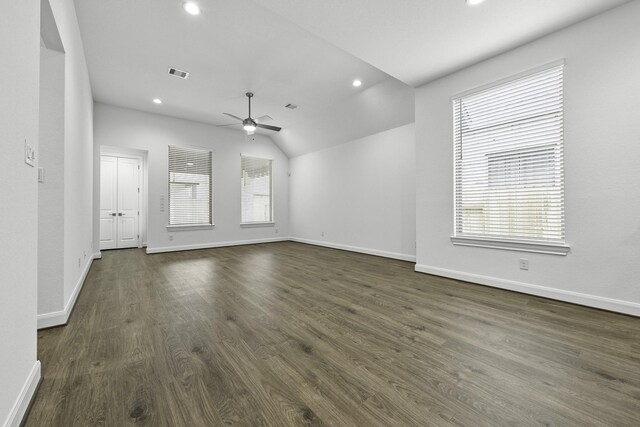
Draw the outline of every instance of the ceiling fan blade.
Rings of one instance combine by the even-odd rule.
[[[281,129],[280,127],[268,125],[257,123],[255,127],[267,129],[273,131],[279,132]]]
[[[269,120],[273,120],[273,118],[268,115],[264,115],[262,116],[255,119],[253,119],[257,122],[263,122]]]
[[[242,122],[244,120],[242,119],[241,118],[229,113],[222,113],[224,114],[231,117],[236,119]]]
[[[216,125],[216,127],[220,127],[237,126],[242,125],[242,123],[234,123],[232,124],[226,124],[220,125]]]

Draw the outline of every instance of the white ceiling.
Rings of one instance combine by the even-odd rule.
[[[388,111],[391,125],[396,124],[400,110],[400,125],[413,121],[413,92],[407,88],[401,90],[404,98],[375,106],[377,116],[365,117],[359,116],[360,122],[344,120],[345,106],[359,106],[364,94],[392,84],[400,87],[404,85],[363,61],[341,50],[249,0],[217,1],[199,0],[203,12],[198,16],[187,15],[178,0],[77,0],[75,4],[95,101],[214,124],[227,124],[235,121],[221,113],[227,112],[243,118],[248,116],[246,93],[249,89],[255,93],[252,103],[252,118],[268,114],[273,120],[265,123],[284,127],[276,141],[287,155],[293,156],[345,141],[341,134],[359,137],[376,132]],[[170,65],[191,73],[186,81],[167,74]],[[353,78],[359,78],[365,83],[358,89],[351,86]],[[321,124],[329,133],[325,135],[315,132]],[[287,103],[298,104],[296,111],[284,107]],[[163,100],[162,106],[151,103],[156,96]],[[309,124],[314,124],[314,133],[303,131]],[[295,141],[287,133],[305,137]],[[260,131],[273,137],[274,132]]]
[[[266,123],[284,127],[281,133],[265,132],[291,157],[324,148],[412,122],[414,118],[414,99],[412,87],[480,60],[622,3],[627,0],[487,0],[484,4],[471,8],[461,0],[198,0],[203,13],[196,17],[184,13],[181,0],[75,0],[95,101],[213,124],[233,123],[223,112],[227,112],[243,118],[247,116],[246,91],[253,90],[252,117],[268,115],[274,119]],[[170,66],[191,72],[189,79],[183,80],[167,75]],[[350,81],[358,77],[365,83],[359,88],[353,88]],[[295,111],[283,108],[288,102],[300,105]],[[151,102],[156,96],[164,101],[159,107]]]
[[[291,21],[404,82],[415,87],[531,41],[557,30],[625,3],[630,0],[487,0],[482,4],[471,7],[462,0],[254,0]]]

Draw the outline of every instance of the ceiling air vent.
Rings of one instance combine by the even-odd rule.
[[[288,103],[290,104],[285,105],[285,107],[293,110],[294,109],[298,108],[298,106],[294,104]]]
[[[189,75],[189,73],[185,71],[179,70],[175,68],[169,68],[168,74],[184,79],[187,79]]]

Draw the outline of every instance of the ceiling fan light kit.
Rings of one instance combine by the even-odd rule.
[[[244,130],[248,132],[252,132],[256,130],[256,123],[250,119],[245,119],[243,122],[243,126]]]
[[[266,125],[258,122],[251,117],[251,98],[255,95],[251,92],[247,92],[246,95],[248,99],[248,116],[246,119],[242,119],[239,117],[229,113],[222,113],[233,118],[240,121],[241,123],[228,124],[224,125],[218,125],[218,127],[232,126],[237,125],[242,125],[244,130],[247,132],[247,135],[252,135],[257,128],[261,128],[277,132],[278,132],[282,129],[276,126]],[[268,117],[267,115],[262,117]]]

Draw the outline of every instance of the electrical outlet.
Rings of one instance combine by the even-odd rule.
[[[522,258],[520,259],[519,260],[519,268],[522,270],[528,270],[529,268],[529,260],[527,259]]]
[[[81,266],[81,260],[82,259],[78,258],[78,268],[82,267]]]
[[[173,235],[169,235],[169,241],[173,241]]]
[[[275,234],[279,234],[279,229],[276,228],[275,230]]]

